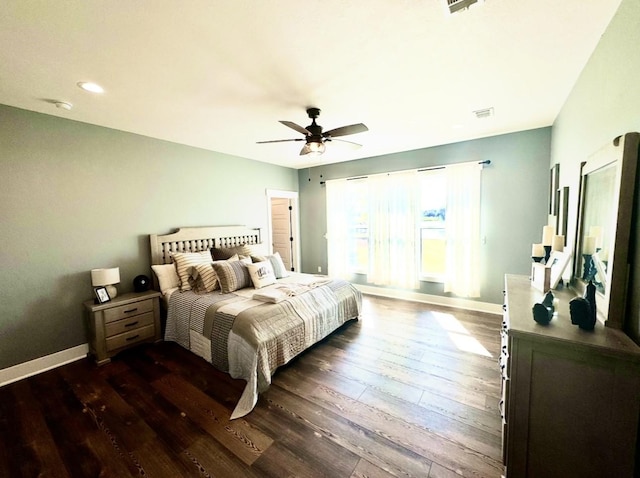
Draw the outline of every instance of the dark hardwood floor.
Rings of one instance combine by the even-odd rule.
[[[497,478],[501,475],[498,360],[500,317],[365,295],[361,321],[353,321],[276,372],[271,387],[262,394],[254,411],[240,420],[227,420],[245,384],[213,369],[212,365],[171,343],[142,346],[119,354],[109,365],[98,367],[88,358],[0,388],[0,477],[210,477],[417,477],[446,478],[460,475]]]

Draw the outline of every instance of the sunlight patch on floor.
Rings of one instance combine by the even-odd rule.
[[[491,353],[475,338],[471,335],[461,322],[451,314],[439,312],[432,312],[441,326],[448,332],[450,338],[456,347],[461,351],[468,352],[487,357],[493,357]]]

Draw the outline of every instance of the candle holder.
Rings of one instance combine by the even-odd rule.
[[[536,256],[532,256],[532,260],[537,263],[540,263],[544,258],[545,257],[539,256],[540,257]]]
[[[596,273],[596,269],[594,264],[593,259],[591,254],[582,254],[583,260],[583,270],[582,279],[586,281],[592,281],[594,278]]]
[[[552,248],[552,246],[550,245],[544,245],[545,253],[545,258],[544,256],[545,261],[545,265],[549,261]]]

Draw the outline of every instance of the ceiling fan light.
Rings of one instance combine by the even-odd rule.
[[[301,155],[311,154],[312,155],[318,156],[324,153],[326,148],[324,142],[311,141],[305,144],[301,152]]]

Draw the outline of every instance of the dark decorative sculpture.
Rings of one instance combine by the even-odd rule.
[[[584,298],[589,302],[590,308],[590,315],[586,324],[580,327],[586,330],[593,330],[595,326],[597,319],[596,294],[596,287],[593,282],[594,281],[589,281],[585,291],[585,295]]]
[[[545,296],[544,300],[542,301],[542,305],[544,305],[550,312],[552,315],[555,311],[554,306],[554,301],[555,297],[551,291],[548,291]]]
[[[571,320],[572,325],[579,325],[585,323],[590,315],[590,306],[589,302],[585,299],[581,297],[576,297],[570,300],[569,305]]]
[[[533,315],[534,320],[538,323],[542,325],[547,325],[552,319],[555,311],[554,302],[554,296],[550,290],[545,296],[543,302],[534,304],[532,309]]]
[[[595,291],[596,289],[591,280],[586,289],[584,297],[577,297],[571,300],[569,304],[572,324],[577,325],[584,330],[594,330],[597,317],[596,298]]]

